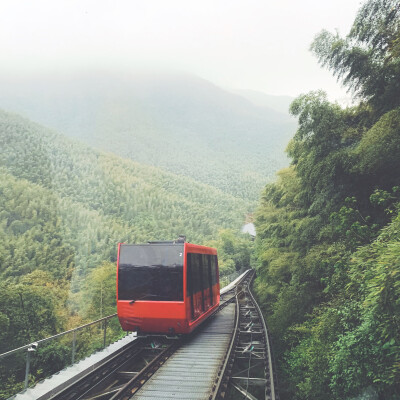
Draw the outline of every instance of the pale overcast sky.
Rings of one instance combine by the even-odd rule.
[[[345,96],[345,92],[327,70],[321,69],[309,51],[309,47],[315,35],[323,29],[338,30],[343,35],[348,33],[357,11],[361,4],[360,0],[204,0],[198,1],[182,0],[0,0],[0,71],[3,76],[13,71],[24,73],[100,69],[121,69],[150,68],[179,70],[197,75],[225,88],[258,90],[269,94],[293,96],[319,88],[326,90],[333,100]]]

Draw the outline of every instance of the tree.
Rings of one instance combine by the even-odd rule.
[[[360,9],[349,33],[346,38],[342,38],[338,35],[323,31],[318,35],[310,47],[321,64],[328,67],[356,96],[372,105],[378,117],[387,111],[400,105],[400,12],[400,3],[396,0],[369,0]]]

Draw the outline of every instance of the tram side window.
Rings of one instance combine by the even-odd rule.
[[[212,286],[213,288],[212,281],[212,269],[211,262],[212,256],[209,255],[207,258],[207,267],[206,265],[208,272],[208,285],[210,288],[210,293],[209,291],[210,297],[210,304],[213,305],[214,305],[213,291]]]
[[[193,293],[198,292],[202,290],[201,283],[200,256],[202,255],[192,253],[188,253],[187,255],[188,285],[187,283],[189,297]]]
[[[210,255],[202,255],[202,263],[203,269],[202,267],[203,281],[203,289],[207,289],[210,287],[209,270],[208,265],[208,261],[210,257]]]
[[[213,255],[212,257],[211,255],[211,281],[213,286],[218,282],[217,271],[217,256]]]
[[[199,292],[202,290],[201,283],[201,270],[200,259],[201,255],[197,254],[194,254],[192,259],[193,261],[193,288],[195,293]]]
[[[217,271],[217,256],[213,255],[196,254],[192,253],[187,253],[187,294],[189,297],[192,293],[196,293],[209,288],[213,286],[218,282]]]
[[[193,285],[192,260],[192,255],[193,254],[189,253],[187,255],[187,295],[190,296],[193,292]]]
[[[219,277],[218,264],[218,260],[217,256],[213,256],[215,259],[215,273],[216,283],[219,283]]]

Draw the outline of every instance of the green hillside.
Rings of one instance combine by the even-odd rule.
[[[1,172],[12,176],[19,184],[42,191],[41,199],[51,199],[52,209],[60,218],[60,228],[66,231],[65,237],[77,248],[84,246],[100,260],[110,258],[110,253],[115,255],[115,245],[117,241],[144,241],[155,238],[166,239],[185,233],[190,241],[199,242],[215,238],[219,228],[234,228],[239,229],[249,208],[243,201],[209,186],[197,183],[189,178],[176,175],[120,158],[112,154],[93,150],[86,146],[62,137],[56,133],[15,115],[0,111],[0,141],[1,149],[0,158]],[[15,209],[24,208],[17,203],[27,200],[20,196],[14,195]],[[13,217],[5,217],[7,228],[14,223]],[[18,228],[21,234],[30,229],[28,225]],[[110,238],[114,240],[111,250],[105,245]],[[83,238],[78,235],[79,231],[83,231]],[[106,251],[106,256],[99,254]]]
[[[67,77],[53,76],[0,80],[0,107],[26,116],[71,137],[80,139],[91,145],[148,165],[152,165],[215,187],[225,192],[252,202],[256,201],[265,182],[273,178],[275,171],[288,164],[283,149],[295,130],[295,121],[290,117],[267,108],[258,107],[242,97],[225,91],[206,81],[196,77],[180,75],[142,75],[107,73],[80,74]]]

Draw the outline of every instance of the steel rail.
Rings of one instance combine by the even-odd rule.
[[[223,372],[218,379],[218,388],[210,399],[215,400],[219,398],[226,398],[229,384],[246,398],[252,400],[257,400],[253,395],[239,386],[234,382],[244,378],[249,382],[263,384],[269,381],[269,385],[265,387],[264,399],[274,400],[278,399],[275,387],[276,383],[274,378],[273,361],[270,341],[267,327],[260,308],[255,299],[250,288],[256,274],[253,271],[249,281],[245,282],[249,276],[247,275],[243,282],[238,283],[236,290],[237,291],[240,285],[246,284],[246,288],[239,291],[236,296],[236,319],[234,332],[231,343],[229,347],[228,355],[224,363]],[[231,376],[231,370],[237,358],[234,350],[237,348],[240,341],[240,335],[247,332],[241,332],[240,325],[240,305],[238,295],[246,292],[252,306],[257,313],[257,318],[260,322],[260,326],[263,332],[255,332],[258,334],[262,333],[264,340],[264,347],[266,350],[266,360],[268,363],[268,375],[265,369],[266,379],[235,377]],[[254,353],[253,355],[260,359],[265,357],[261,354]],[[246,371],[255,368],[249,365]]]
[[[181,340],[172,344],[164,350],[159,354],[135,376],[130,380],[113,396],[109,400],[129,399],[154,373],[173,353],[180,345]]]
[[[249,284],[249,294],[258,312],[260,320],[261,320],[265,334],[266,346],[267,344],[268,362],[269,372],[271,392],[271,400],[276,400],[275,389],[274,373],[273,368],[273,361],[270,341],[267,327],[261,310],[252,293]],[[255,274],[254,274],[252,278],[251,282],[254,280]]]
[[[239,294],[243,293],[243,290],[238,291],[239,286],[245,282],[251,272],[250,269],[247,274],[238,282],[235,288],[235,294],[234,298],[236,303],[235,314],[235,324],[233,329],[232,338],[231,342],[226,354],[224,363],[221,369],[215,388],[214,392],[210,400],[215,400],[220,394],[222,384],[225,377],[225,372],[227,368],[228,364],[231,360],[232,354],[233,349],[236,343],[240,329],[239,328],[239,324],[240,310],[238,298]]]
[[[144,348],[147,344],[145,340],[141,338],[137,338],[126,346],[113,353],[111,357],[106,362],[101,364],[79,379],[62,388],[49,398],[56,400],[69,399],[73,398],[77,400],[84,398],[88,392],[92,390],[97,386],[101,384],[104,380],[108,378],[114,373],[120,369],[125,367],[125,365],[131,361],[131,357],[136,357],[140,356]]]
[[[210,400],[214,400],[218,397],[217,396],[219,393],[223,378],[224,378],[224,374],[231,356],[233,347],[238,330],[239,322],[239,305],[237,295],[234,296],[236,304],[235,313],[235,324],[233,330],[232,339],[229,347],[226,353],[224,362],[221,368],[220,369],[218,379],[215,385],[213,394]],[[239,285],[238,283],[237,288]]]

